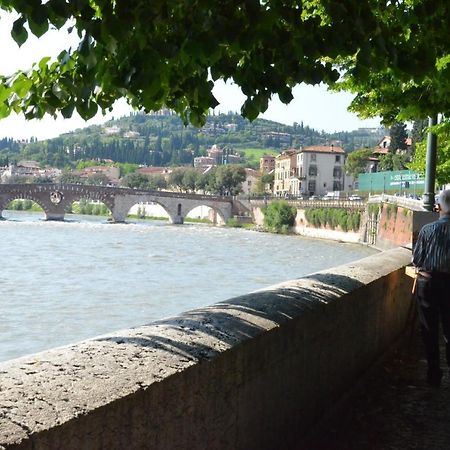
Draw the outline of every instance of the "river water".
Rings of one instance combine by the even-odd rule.
[[[67,222],[45,222],[41,213],[3,211],[6,221],[0,221],[1,252],[2,262],[0,273],[0,360],[6,360],[124,328],[140,325],[190,309],[210,304],[282,281],[295,278],[373,254],[374,250],[361,246],[295,236],[283,236],[236,229],[196,225],[173,226],[166,222],[144,221],[125,224],[106,224],[104,217],[70,216]]]

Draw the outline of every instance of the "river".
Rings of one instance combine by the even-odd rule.
[[[366,247],[295,236],[283,236],[238,229],[214,227],[200,224],[176,226],[156,221],[136,221],[126,224],[107,224],[102,217],[78,216],[67,215],[67,222],[45,222],[41,213],[3,211],[8,220],[0,221],[2,267],[0,271],[0,361],[14,358],[46,349],[67,344],[116,330],[140,325],[190,309],[210,304],[286,280],[300,277],[313,272],[365,257],[376,252]]]

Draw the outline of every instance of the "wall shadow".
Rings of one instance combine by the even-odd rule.
[[[176,317],[159,320],[131,330],[132,336],[109,336],[93,339],[97,341],[104,341],[120,345],[129,345],[164,351],[195,361],[208,360],[227,348],[255,337],[270,329],[284,324],[304,314],[321,314],[328,304],[365,285],[361,281],[347,276],[335,274],[318,273],[292,282],[293,286],[285,288],[276,286],[272,289],[263,290],[237,297],[202,308],[186,312]],[[148,332],[144,331],[146,327],[151,327]],[[207,339],[199,338],[205,334]],[[301,280],[307,280],[303,286]]]

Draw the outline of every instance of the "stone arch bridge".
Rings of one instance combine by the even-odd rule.
[[[124,222],[131,207],[137,203],[146,202],[152,202],[161,205],[169,216],[170,223],[182,224],[189,211],[199,206],[208,206],[214,211],[214,223],[224,223],[235,214],[241,214],[242,205],[235,201],[230,197],[223,197],[207,195],[187,194],[173,192],[99,186],[68,184],[48,184],[0,184],[0,218],[2,212],[11,201],[17,199],[29,199],[41,206],[44,211],[46,220],[63,220],[72,203],[83,199],[94,200],[102,202],[109,208],[114,222]]]

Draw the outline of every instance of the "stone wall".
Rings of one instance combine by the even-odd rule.
[[[404,266],[410,261],[410,252],[402,247],[349,264],[321,272],[161,321],[0,364],[0,448],[40,450],[119,449],[287,449],[295,447],[303,435],[325,410],[342,395],[378,356],[382,354],[403,331],[411,315],[411,279],[405,275]]]
[[[294,226],[292,231],[297,234],[314,238],[328,239],[333,240],[352,243],[360,242],[360,233],[351,231],[345,232],[339,229],[323,228],[317,228],[309,225],[305,217],[305,209],[296,207],[297,212]],[[264,227],[264,216],[261,206],[252,206],[252,214],[254,219],[254,223],[259,227]]]

